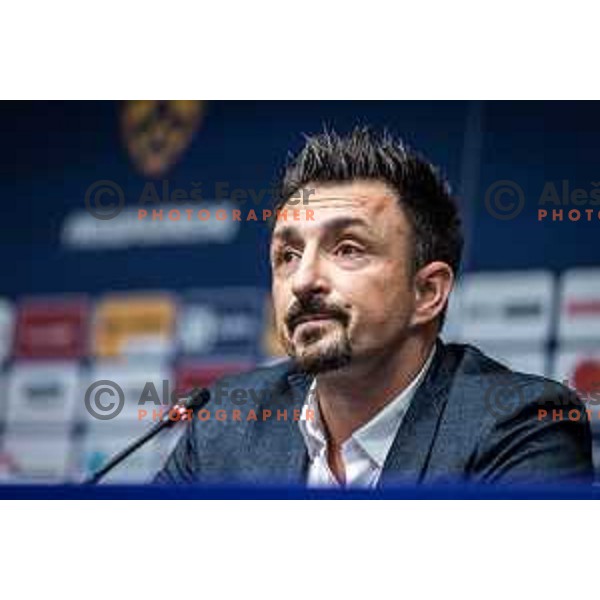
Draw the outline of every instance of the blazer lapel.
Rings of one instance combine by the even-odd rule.
[[[423,476],[441,417],[445,408],[453,374],[453,358],[439,339],[432,364],[423,382],[418,388],[398,431],[384,464],[378,486],[385,487],[392,485],[410,485],[419,483]]]
[[[294,418],[294,410],[301,411],[312,380],[311,376],[301,372],[292,372],[283,381],[280,388],[269,393],[259,405],[257,411],[272,410],[271,418],[256,421],[246,446],[247,456],[244,461],[247,475],[255,482],[305,485],[308,463],[308,453],[297,422]],[[418,388],[400,427],[384,464],[378,486],[385,487],[392,485],[417,483],[422,479],[453,379],[456,359],[439,339],[433,362],[423,382]],[[287,419],[276,420],[277,411],[287,410]]]
[[[257,421],[252,429],[252,433],[247,448],[249,455],[246,463],[251,472],[251,478],[266,483],[304,484],[306,471],[308,466],[308,453],[297,422],[294,418],[294,410],[301,411],[312,379],[304,373],[291,373],[280,389],[273,391],[259,406],[258,410],[271,410],[272,414],[269,419]],[[277,420],[277,412],[286,410],[286,418]]]

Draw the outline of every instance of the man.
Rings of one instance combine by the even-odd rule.
[[[279,207],[299,210],[300,219],[274,220],[271,246],[272,290],[278,332],[291,361],[220,381],[213,389],[214,408],[237,407],[237,419],[193,419],[156,482],[299,483],[314,486],[354,486],[371,488],[390,484],[459,482],[522,483],[588,480],[591,472],[591,436],[583,407],[575,395],[566,388],[537,376],[514,373],[469,345],[445,345],[438,337],[460,261],[462,242],[459,217],[449,191],[432,166],[386,134],[377,136],[360,127],[345,138],[329,132],[310,138],[285,172]],[[541,418],[556,409],[579,411],[579,420]]]

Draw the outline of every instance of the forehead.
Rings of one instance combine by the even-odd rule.
[[[274,239],[291,230],[300,235],[323,232],[338,226],[361,226],[383,234],[387,231],[407,230],[408,224],[398,203],[398,197],[391,187],[382,182],[374,181],[356,181],[342,184],[306,184],[303,189],[305,194],[298,197],[307,199],[286,204],[280,208],[298,210],[300,218],[293,221],[277,220],[273,232]]]

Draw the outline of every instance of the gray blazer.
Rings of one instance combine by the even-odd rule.
[[[574,393],[564,386],[542,377],[513,372],[470,345],[445,344],[438,340],[432,364],[411,402],[385,462],[378,486],[425,483],[527,483],[590,482],[592,477],[591,434],[584,406]],[[211,388],[211,399],[205,409],[211,414],[207,420],[194,419],[186,425],[180,441],[155,479],[155,483],[260,484],[304,484],[308,465],[308,455],[293,411],[301,409],[312,378],[296,369],[291,361],[222,379]],[[232,419],[233,410],[240,410],[241,420]],[[271,417],[262,418],[263,410],[271,410]],[[216,410],[221,410],[221,421],[216,418]]]

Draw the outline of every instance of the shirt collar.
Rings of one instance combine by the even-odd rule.
[[[399,393],[392,401],[387,404],[369,421],[353,433],[351,437],[342,444],[342,449],[350,444],[355,443],[363,450],[378,467],[382,468],[403,418],[416,391],[423,380],[432,362],[435,352],[435,344],[433,349],[419,372],[406,388]],[[315,378],[310,385],[298,424],[311,460],[325,450],[327,444],[325,430],[319,410]],[[312,419],[306,419],[306,410],[312,410]]]

